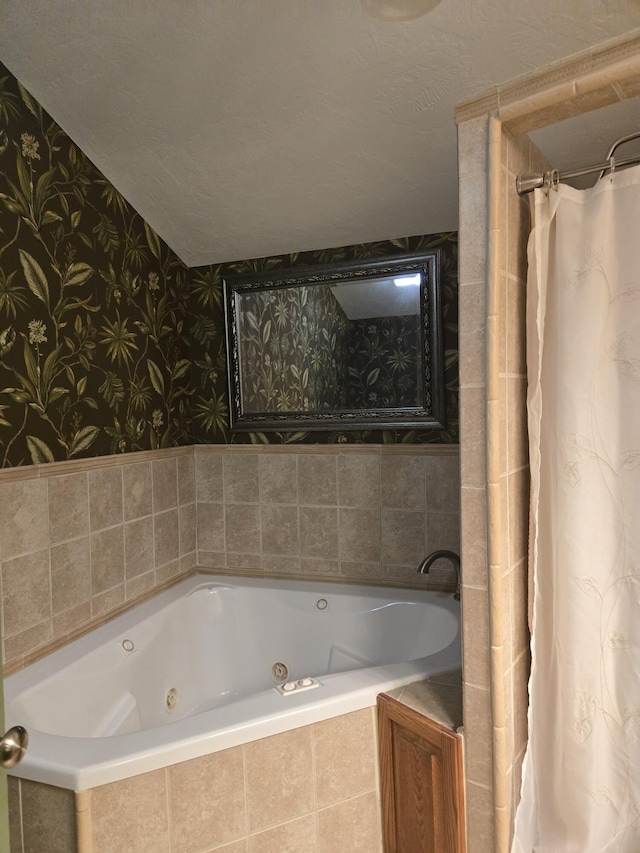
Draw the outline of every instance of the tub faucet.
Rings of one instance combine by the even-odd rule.
[[[456,591],[453,598],[460,601],[460,588],[461,584],[460,573],[460,558],[456,553],[449,550],[435,550],[428,555],[421,563],[418,569],[418,573],[424,574],[428,575],[432,565],[437,559],[446,558],[450,560],[454,567],[456,572]]]

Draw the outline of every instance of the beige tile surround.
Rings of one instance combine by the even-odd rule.
[[[468,853],[508,853],[520,783],[520,770],[526,742],[527,679],[529,667],[527,617],[527,550],[528,474],[525,396],[525,339],[524,308],[529,204],[515,193],[515,176],[522,172],[542,172],[549,168],[524,132],[612,103],[640,95],[640,35],[636,32],[496,89],[457,107],[460,211],[459,247],[460,259],[461,509],[463,584],[463,659]]]
[[[428,548],[459,548],[459,466],[457,446],[363,447],[300,446],[294,449],[221,446],[195,446],[0,471],[0,572],[5,670],[9,672],[111,616],[198,567],[235,573],[320,578],[338,581],[424,587],[426,580],[415,573]],[[449,565],[433,568],[433,580],[451,585]]]
[[[11,469],[0,472],[0,574],[2,593],[3,652],[6,671],[11,671],[53,642],[63,640],[119,611],[124,606],[193,568],[196,561],[196,540],[195,467],[192,447],[123,455],[87,460]]]
[[[437,548],[459,549],[459,461],[457,447],[405,448],[369,446],[342,448],[308,445],[293,449],[265,450],[261,448],[202,446],[195,448],[198,543],[198,566],[215,569],[310,577],[344,581],[424,587],[426,581],[415,573],[419,563],[428,552]],[[450,566],[434,566],[434,578],[451,583]]]
[[[381,834],[375,708],[368,708],[169,767],[76,794],[36,783],[11,780],[11,853],[97,853],[237,853],[344,853],[381,853]]]

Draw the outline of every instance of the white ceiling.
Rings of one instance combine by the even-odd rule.
[[[457,229],[457,197],[455,103],[640,26],[640,0],[444,0],[426,16],[406,22],[382,20],[367,13],[361,0],[26,0],[2,0],[0,7],[0,58],[189,266]],[[597,131],[586,128],[542,134],[538,139],[555,166],[564,167],[556,151],[574,167],[589,158],[601,159],[613,135],[640,127],[640,111],[635,102],[621,106],[613,119],[600,118]]]

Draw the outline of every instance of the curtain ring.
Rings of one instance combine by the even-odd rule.
[[[545,173],[544,178],[543,186],[546,197],[547,196],[551,188],[557,187],[560,181],[560,173],[556,168]]]

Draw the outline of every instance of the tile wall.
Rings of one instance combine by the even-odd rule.
[[[526,245],[529,228],[528,203],[515,192],[515,174],[538,168],[529,138],[509,136],[495,117],[481,116],[459,125],[461,217],[461,315],[462,555],[464,568],[463,607],[464,709],[468,844],[470,853],[508,851],[515,807],[519,796],[520,769],[527,738],[527,685],[529,666],[527,615],[527,532],[529,479],[526,414],[525,309],[526,279]]]
[[[0,567],[5,671],[10,672],[57,643],[63,642],[198,566],[214,570],[424,587],[427,580],[415,571],[428,550],[443,548],[459,549],[459,464],[456,446],[297,446],[293,448],[203,445],[0,471]],[[450,565],[434,565],[432,583],[453,583]]]
[[[457,446],[303,446],[286,449],[274,447],[195,446],[198,543],[198,565],[215,569],[326,578],[336,580],[424,587],[427,579],[416,574],[416,568],[429,551],[442,547],[459,551],[459,460]],[[449,564],[434,565],[433,578],[451,584],[452,576]]]
[[[196,566],[196,521],[194,456],[192,448],[178,448],[3,470],[0,474],[0,572],[5,673],[19,667],[29,656],[117,612],[123,606]]]
[[[485,853],[494,849],[490,669],[488,542],[487,522],[486,407],[487,229],[487,159],[489,123],[487,116],[481,116],[458,125],[460,218],[459,282],[460,286],[460,371],[461,439],[461,513],[463,582],[462,599],[463,631],[463,709],[464,713],[467,839],[469,853]]]
[[[120,853],[124,850],[139,853],[311,853],[381,853],[380,799],[378,786],[375,708],[369,708],[183,763],[76,794],[68,792],[35,783],[12,780],[11,853],[42,853],[46,846],[48,853]],[[53,835],[43,836],[40,827],[56,828]]]

